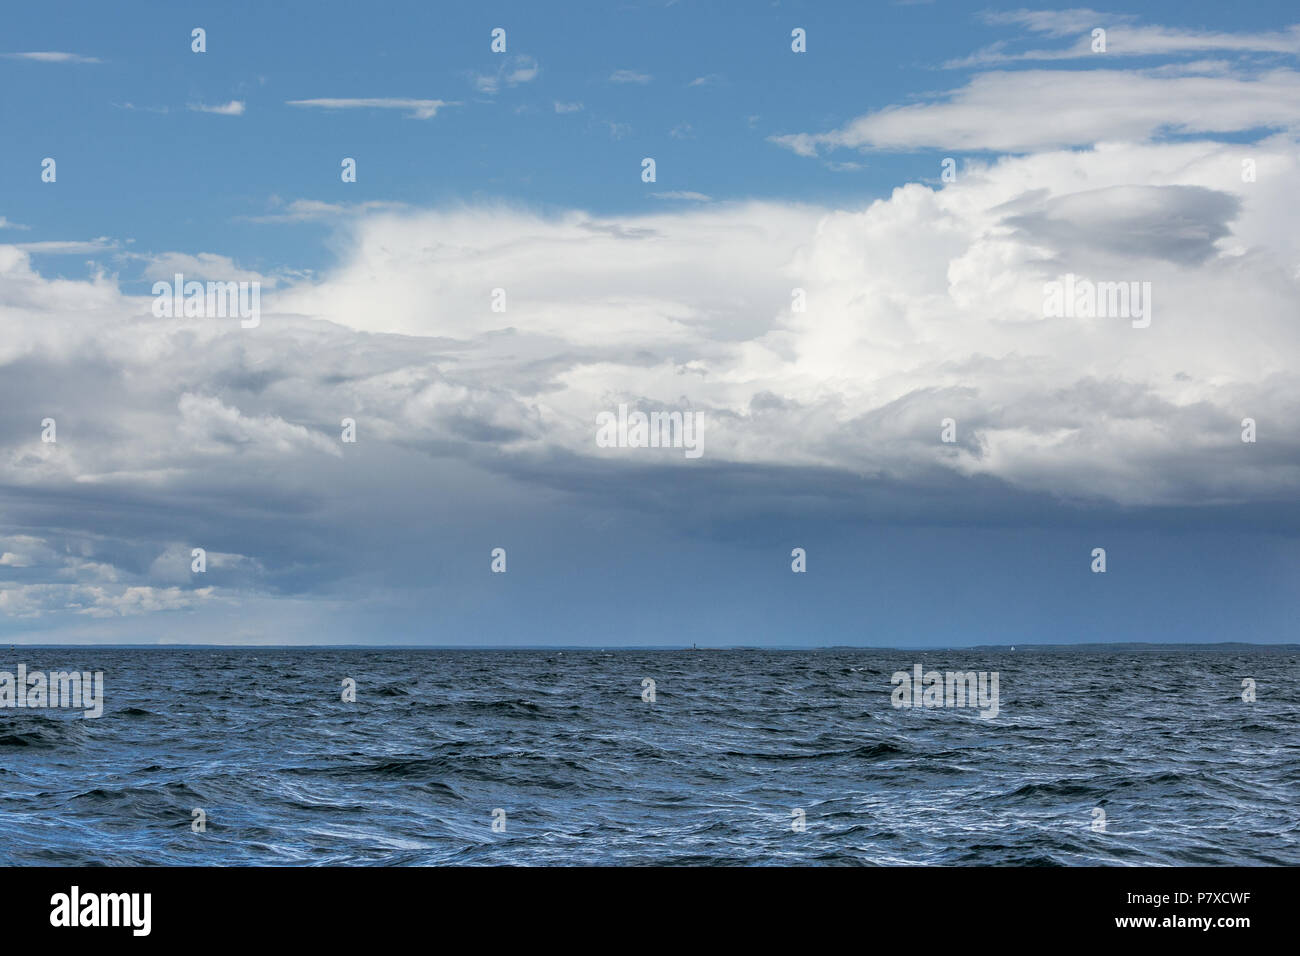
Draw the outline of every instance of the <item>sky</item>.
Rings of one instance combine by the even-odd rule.
[[[547,3],[543,4],[49,3],[7,10],[0,55],[0,641],[42,643],[925,646],[1089,642],[1294,642],[1300,560],[1300,323],[1300,18],[1291,4],[1156,3],[1105,9],[955,3]],[[184,281],[243,282],[260,294],[258,318],[159,314],[158,285]],[[598,424],[621,409],[695,416],[699,449],[609,446]],[[1069,276],[1086,283],[1137,283],[1146,317],[1047,308],[1047,289]]]

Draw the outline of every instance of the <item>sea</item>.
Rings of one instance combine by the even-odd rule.
[[[754,650],[178,648],[10,648],[0,671],[103,673],[102,716],[86,718],[79,709],[0,707],[0,863],[7,865],[1168,865],[1300,865],[1300,648],[1225,647]],[[985,677],[984,690],[997,693],[996,713],[968,697],[947,691],[947,673]],[[933,695],[905,693],[899,675],[921,676]]]

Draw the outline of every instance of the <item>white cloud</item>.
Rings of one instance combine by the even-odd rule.
[[[299,451],[314,451],[338,457],[342,454],[338,443],[301,425],[290,423],[274,415],[246,416],[237,408],[226,405],[219,398],[186,392],[180,396],[178,407],[180,414],[178,431],[194,454],[203,455],[247,452],[258,456],[284,454]]]
[[[146,112],[160,114],[165,114],[169,112],[169,108],[165,106],[157,107],[138,106],[129,101],[121,103],[113,103],[112,106],[117,109],[135,112]]]
[[[388,98],[317,98],[301,100],[287,101],[287,105],[313,108],[334,109],[354,109],[363,108],[408,110],[410,118],[421,119],[429,119],[435,117],[439,109],[448,106],[461,105],[456,102],[431,99]]]
[[[0,429],[0,483],[7,495],[0,535],[0,612],[27,617],[57,611],[104,619],[220,604],[224,590],[195,590],[178,565],[191,541],[217,556],[205,586],[292,590],[303,567],[331,595],[359,537],[388,551],[410,539],[411,514],[423,507],[460,511],[481,487],[528,484],[552,493],[602,485],[627,456],[594,446],[595,415],[621,403],[703,411],[706,468],[751,478],[802,471],[809,496],[871,476],[916,489],[923,509],[928,481],[973,478],[1019,493],[1141,506],[1290,501],[1300,489],[1300,385],[1292,371],[1300,340],[1294,305],[1300,290],[1299,149],[1290,135],[1256,143],[1127,143],[961,164],[957,182],[936,188],[911,182],[878,201],[837,209],[780,202],[708,203],[633,215],[555,214],[494,205],[342,216],[348,234],[337,269],[266,293],[261,326],[245,331],[236,321],[153,318],[145,295],[124,295],[112,277],[45,278],[20,247],[0,245],[0,402],[9,410]],[[1098,280],[1150,281],[1155,301],[1151,327],[1135,330],[1126,319],[1045,318],[1042,285],[1068,272]],[[236,268],[228,257],[149,259],[150,269]],[[467,491],[442,499],[428,483],[460,468]],[[59,418],[59,444],[40,443],[36,426],[49,413]],[[1241,418],[1259,421],[1259,445],[1240,442]],[[342,418],[358,420],[358,444],[340,443]],[[944,417],[957,420],[957,444],[937,440]],[[490,289],[507,289],[507,312],[491,311]],[[1257,161],[1257,182],[1241,182],[1241,158]],[[805,292],[807,311],[793,310],[793,289]],[[981,497],[971,495],[969,520],[980,520]],[[485,497],[494,516],[511,496]],[[403,573],[398,564],[349,574]]]
[[[360,221],[353,261],[324,281],[288,289],[282,307],[367,331],[479,341],[484,362],[493,351],[485,330],[510,327],[516,361],[537,363],[556,350],[566,355],[565,370],[540,396],[499,397],[534,409],[519,425],[525,446],[555,442],[578,454],[590,453],[589,418],[616,399],[680,402],[715,410],[714,456],[753,463],[812,464],[903,476],[930,464],[999,477],[1025,489],[1136,503],[1275,492],[1300,478],[1290,464],[1266,469],[1236,453],[1240,418],[1259,408],[1295,442],[1300,434],[1288,424],[1300,390],[1286,383],[1286,357],[1300,344],[1291,316],[1300,248],[1288,225],[1300,206],[1289,185],[1298,171],[1293,141],[1283,138],[1249,152],[1268,172],[1252,185],[1240,182],[1241,147],[1209,144],[1111,146],[964,166],[959,182],[939,191],[913,184],[864,209],[831,211],[777,204],[743,204],[638,218],[596,219],[575,214],[552,220],[491,208]],[[1102,279],[1151,281],[1156,291],[1153,327],[1137,331],[1124,321],[1044,319],[1043,284],[1069,271]],[[933,439],[941,417],[964,421],[971,445],[946,449]],[[492,315],[481,290],[509,285],[509,313]],[[1247,316],[1225,346],[1221,315]],[[790,312],[791,288],[807,290],[808,313]],[[1209,471],[1190,465],[1207,453],[1215,463]],[[499,368],[498,389],[513,374]]]
[[[1103,13],[1088,9],[1071,9],[1056,11],[1034,11],[1021,9],[1012,11],[986,11],[979,16],[987,24],[1019,26],[1032,33],[1053,38],[1075,37],[1074,43],[1062,48],[1009,51],[1009,41],[1001,40],[968,56],[952,60],[944,64],[948,68],[978,67],[1019,62],[1097,58],[1103,55],[1093,51],[1092,30],[1100,28],[1106,31],[1106,58],[1130,56],[1174,56],[1210,52],[1237,54],[1270,54],[1295,55],[1300,53],[1300,24],[1282,30],[1242,33],[1138,25],[1134,16]]]
[[[540,66],[535,58],[525,55],[511,56],[501,63],[495,73],[487,74],[473,74],[472,78],[476,89],[480,92],[491,95],[497,93],[502,86],[512,87],[533,81],[540,74]]]
[[[28,253],[52,255],[81,254],[92,254],[111,250],[117,247],[118,243],[106,237],[101,237],[91,240],[52,240],[13,244],[13,248]]]
[[[622,69],[616,71],[610,75],[609,81],[618,84],[633,84],[644,85],[648,84],[652,81],[653,77],[649,74],[633,70]]]
[[[257,282],[268,289],[276,286],[277,278],[241,268],[228,257],[210,253],[191,254],[176,252],[168,252],[154,255],[130,254],[129,258],[144,260],[143,278],[151,280],[162,280],[171,281],[178,272],[190,280],[243,281]]]
[[[82,63],[91,64],[103,62],[100,59],[68,52],[43,51],[41,52],[24,52],[0,54],[0,57],[12,59],[20,59],[39,62],[56,63]]]
[[[201,112],[229,116],[239,116],[245,112],[245,102],[233,100],[225,104],[214,105],[194,104],[189,104],[187,108],[191,111]]]
[[[579,102],[567,102],[555,101],[554,106],[555,112],[559,114],[564,114],[578,112],[584,109],[583,103]]]
[[[982,73],[937,101],[891,107],[868,113],[831,132],[772,136],[773,141],[801,155],[816,156],[820,151],[841,148],[891,150],[932,148],[956,151],[1024,152],[1108,141],[1145,140],[1164,133],[1225,135],[1265,129],[1284,130],[1300,128],[1300,72],[1278,68],[1255,76],[1173,76],[1153,71],[1088,70],[1082,71],[1049,70]]]
[[[215,588],[184,589],[176,586],[161,588],[146,584],[123,582],[122,577],[132,577],[108,562],[89,559],[85,555],[94,550],[96,542],[86,537],[68,539],[58,548],[44,538],[27,535],[0,536],[0,567],[60,580],[0,580],[0,613],[9,617],[35,619],[60,610],[95,617],[132,616],[170,610],[192,609],[213,599]],[[230,566],[233,562],[225,559],[238,556],[221,556],[218,566]],[[7,551],[4,547],[16,547],[18,553]]]
[[[9,535],[0,535],[0,566],[19,568],[24,568],[50,561],[55,557],[54,553],[42,538],[25,534]]]
[[[325,221],[342,217],[359,215],[369,212],[381,210],[391,210],[403,208],[405,204],[396,201],[372,200],[356,203],[332,203],[319,200],[299,199],[286,204],[276,198],[272,203],[273,207],[283,209],[281,211],[258,216],[239,217],[247,221],[265,223],[293,223]]]
[[[215,588],[207,587],[189,590],[176,587],[161,588],[137,585],[114,592],[102,587],[83,587],[75,589],[77,601],[64,597],[62,601],[71,606],[82,605],[76,612],[96,617],[131,616],[167,611],[191,609],[200,606],[213,597]]]
[[[991,25],[1021,25],[1031,32],[1038,33],[1053,37],[1062,37],[1091,31],[1094,27],[1132,24],[1136,18],[1131,15],[1119,15],[1100,12],[1087,8],[1074,8],[1059,10],[1031,10],[1023,9],[1004,11],[985,10],[977,16],[984,22]]]
[[[656,198],[675,200],[685,200],[703,202],[707,202],[711,201],[711,197],[706,194],[690,191],[663,191],[650,194]]]

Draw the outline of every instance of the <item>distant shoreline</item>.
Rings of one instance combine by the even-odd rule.
[[[1158,652],[1175,650],[1212,652],[1257,651],[1300,653],[1300,644],[1231,642],[1197,643],[1135,643],[1131,642],[1059,644],[953,645],[898,646],[884,645],[831,645],[806,647],[785,645],[725,645],[705,647],[674,645],[637,645],[610,647],[587,645],[449,645],[419,644],[379,645],[342,644],[50,644],[9,642],[12,650],[237,650],[256,652],[277,651],[415,651],[612,653],[621,652],[805,652],[881,651],[900,652],[996,652],[1015,653],[1068,652]]]

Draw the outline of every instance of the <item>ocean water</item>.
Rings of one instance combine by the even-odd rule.
[[[105,715],[91,720],[69,711],[0,710],[0,862],[7,864],[866,864],[1300,865],[1300,655],[1266,651],[582,651],[16,649],[0,669],[103,671]],[[894,708],[890,676],[918,663],[927,669],[998,672],[999,713],[989,720],[970,707]],[[343,679],[356,680],[357,702],[342,701]],[[1256,680],[1256,702],[1242,701],[1244,678]],[[192,831],[195,808],[206,814],[206,832]],[[654,702],[643,699],[644,679],[654,680]]]

